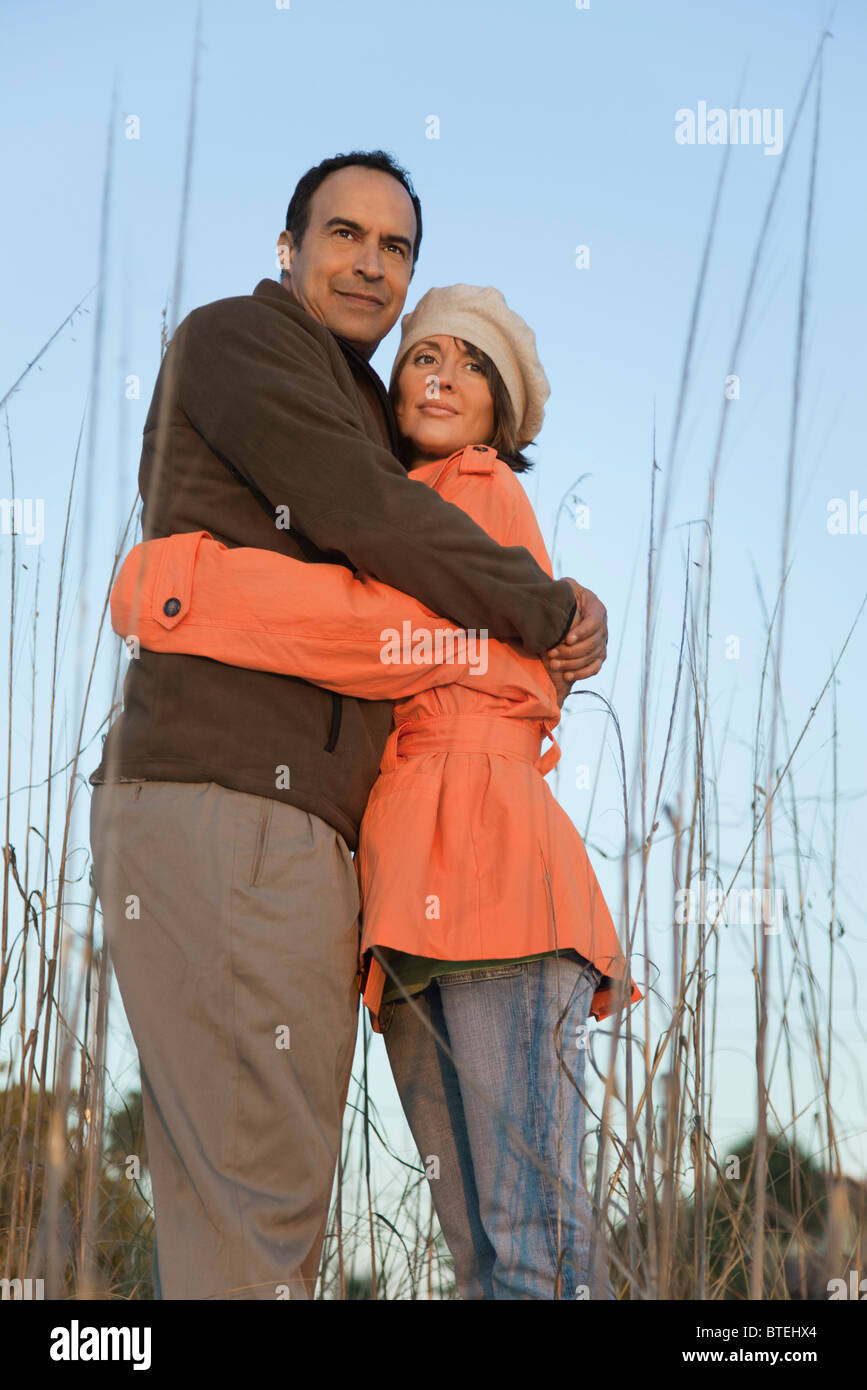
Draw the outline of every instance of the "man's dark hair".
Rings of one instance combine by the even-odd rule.
[[[422,234],[422,219],[420,202],[407,171],[397,164],[393,157],[383,150],[355,151],[326,159],[306,172],[297,183],[287,210],[286,221],[286,230],[291,233],[296,246],[300,245],[309,224],[310,202],[314,193],[327,176],[345,167],[358,166],[384,172],[395,178],[409,194],[414,208],[417,225],[412,261],[413,269],[417,261]]]

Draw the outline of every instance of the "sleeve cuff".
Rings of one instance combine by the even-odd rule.
[[[575,597],[569,618],[563,631],[553,646],[559,646],[565,639],[572,625],[577,611],[578,603],[577,597]]]
[[[187,615],[190,607],[197,553],[202,539],[206,537],[213,539],[206,530],[173,536],[171,543],[164,546],[154,583],[151,618],[165,629],[170,630],[177,626]]]

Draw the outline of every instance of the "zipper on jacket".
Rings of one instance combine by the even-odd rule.
[[[343,696],[332,691],[332,715],[331,726],[328,740],[325,746],[325,751],[333,752],[339,737],[342,717],[342,704]]]
[[[399,449],[399,439],[392,407],[386,390],[381,380],[367,361],[345,338],[333,334],[345,358],[353,360],[361,369],[373,385],[382,405],[392,451],[397,458]],[[333,752],[338,741],[342,718],[342,708],[343,696],[332,691],[332,718],[328,741],[325,746],[325,751]]]
[[[368,362],[348,341],[336,334],[332,334],[345,357],[355,362],[363,371],[375,389],[383,407],[389,436],[391,451],[398,459],[400,442],[392,406],[387,391],[381,379]]]
[[[344,338],[333,334],[345,358],[352,359],[365,374],[374,387],[382,405],[392,452],[398,457],[399,439],[393,411],[386,388],[367,360]],[[342,705],[344,697],[336,692],[331,692],[332,704],[332,716],[328,740],[324,746],[324,751],[333,752],[338,742],[342,720]],[[309,559],[319,559],[310,555],[310,541],[290,526],[291,533]],[[259,494],[259,500],[273,518],[273,510],[265,497]],[[233,469],[241,482],[247,482]]]

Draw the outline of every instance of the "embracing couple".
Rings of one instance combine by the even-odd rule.
[[[362,999],[383,1042],[464,1299],[569,1299],[587,1295],[593,1230],[583,1165],[585,1027],[640,1000],[581,839],[543,779],[560,755],[551,735],[572,682],[596,674],[606,656],[605,607],[572,579],[557,579],[520,480],[549,392],[532,331],[495,289],[460,284],[429,290],[406,316],[388,392],[368,361],[402,312],[421,243],[421,208],[408,175],[382,150],[328,158],[299,180],[279,240],[281,279],[192,311],[168,343],[146,422],[140,471],[144,540],[127,556],[112,593],[112,622],[132,651],[122,707],[92,778],[91,842],[104,931],[139,1058],[156,1234],[156,1296],[171,1299],[305,1299],[314,1297]],[[612,1298],[604,1250],[596,1240],[592,1297]]]

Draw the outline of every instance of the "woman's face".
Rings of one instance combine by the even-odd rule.
[[[482,368],[453,337],[438,335],[415,344],[409,352],[396,384],[395,412],[400,432],[412,442],[417,458],[443,459],[469,444],[485,444],[492,438],[494,431],[493,398]]]

